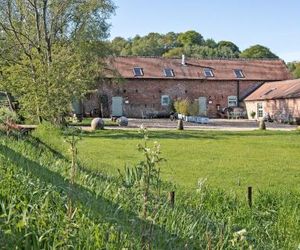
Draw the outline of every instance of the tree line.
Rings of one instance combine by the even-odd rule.
[[[179,57],[183,54],[189,57],[202,58],[202,59],[211,58],[277,58],[279,57],[268,48],[261,45],[254,45],[242,51],[239,48],[236,44],[230,41],[222,41],[216,42],[213,38],[206,39],[199,33],[193,30],[179,33],[170,32],[163,34],[152,32],[144,36],[137,35],[133,38],[126,39],[122,37],[116,37],[108,44],[111,50],[111,54],[115,56],[161,56],[169,58],[175,57]]]

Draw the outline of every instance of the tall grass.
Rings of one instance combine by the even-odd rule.
[[[147,219],[139,215],[143,205],[137,197],[136,189],[130,185],[124,186],[124,179],[86,170],[82,166],[78,171],[73,185],[70,185],[69,175],[70,161],[64,155],[57,152],[53,147],[48,145],[45,137],[38,140],[31,138],[24,141],[18,141],[11,138],[2,137],[0,141],[0,200],[1,204],[0,215],[0,248],[48,249],[57,248],[96,249],[141,249],[143,245],[141,239],[145,225],[151,228],[150,248],[156,249],[297,249],[300,242],[300,192],[289,192],[285,190],[256,192],[253,205],[250,209],[245,199],[221,190],[212,189],[201,181],[197,190],[187,192],[177,189],[174,208],[168,204],[167,195],[173,186],[164,182],[156,202],[147,209],[156,213],[148,213]],[[71,218],[67,214],[67,195],[72,188],[72,201],[76,208]]]

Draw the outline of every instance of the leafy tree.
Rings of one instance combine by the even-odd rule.
[[[149,33],[148,35],[134,41],[133,41],[131,49],[133,55],[153,56],[161,56],[166,50],[166,48],[162,40],[163,36],[158,33]]]
[[[178,47],[176,48],[170,49],[169,51],[163,54],[163,57],[170,58],[177,58],[182,56],[182,54],[185,54],[186,56],[190,56],[189,55],[184,48],[180,47]]]
[[[121,55],[122,52],[126,47],[128,43],[129,42],[125,39],[121,37],[117,37],[113,39],[111,43],[112,54],[115,55]]]
[[[211,39],[206,39],[203,45],[208,47],[211,48],[216,48],[218,44],[214,41],[216,40],[209,38]]]
[[[23,112],[31,118],[39,121],[43,119],[58,122],[69,111],[71,100],[75,97],[79,98],[89,86],[89,85],[99,73],[100,64],[99,57],[103,57],[103,39],[107,38],[107,32],[109,25],[105,22],[115,8],[110,0],[96,1],[92,0],[76,1],[63,0],[59,1],[47,0],[0,0],[0,33],[2,37],[0,56],[3,60],[0,66],[2,74],[0,80],[1,88],[19,97]]]
[[[256,58],[260,59],[265,58],[278,58],[278,56],[271,52],[270,49],[261,45],[254,45],[244,50],[240,55],[241,58]]]
[[[191,30],[183,33],[180,33],[178,37],[178,42],[183,46],[200,45],[202,45],[204,42],[203,38],[201,34],[195,31]]]
[[[217,46],[219,49],[226,48],[230,49],[233,53],[238,53],[239,55],[240,51],[237,45],[236,46],[233,42],[229,41],[221,41],[219,42],[218,42]]]
[[[296,62],[298,61],[294,62],[291,62],[287,64],[288,67],[290,71],[293,75],[296,78],[300,78],[300,62]]]
[[[179,44],[178,39],[179,34],[177,33],[172,32],[168,32],[167,34],[162,36],[162,41],[164,45],[165,49],[169,50],[180,46],[180,42]]]

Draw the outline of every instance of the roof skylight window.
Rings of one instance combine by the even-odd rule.
[[[165,68],[164,71],[164,75],[167,77],[174,77],[175,75],[173,69],[169,68]]]
[[[203,70],[205,77],[214,77],[214,74],[212,69],[210,68],[204,68]]]
[[[133,70],[134,76],[143,76],[144,75],[143,70],[141,67],[134,67]]]
[[[242,70],[240,69],[234,69],[234,72],[237,78],[244,78],[245,77]]]

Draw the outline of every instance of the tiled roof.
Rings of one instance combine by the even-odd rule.
[[[225,59],[213,59],[209,60],[191,59],[186,59],[186,65],[181,65],[181,59],[174,59],[158,57],[110,57],[108,61],[109,70],[106,74],[107,77],[114,77],[111,70],[118,72],[121,77],[126,78],[160,79],[172,78],[173,79],[197,79],[220,80],[238,80],[234,72],[234,69],[241,69],[245,78],[240,78],[240,80],[252,80],[271,81],[291,79],[292,78],[285,64],[282,60],[259,60],[231,59],[233,60]],[[144,76],[135,77],[133,73],[133,67],[142,67]],[[166,77],[163,72],[164,68],[169,68],[174,70],[174,77]],[[205,68],[212,68],[214,77],[205,77],[203,70]]]
[[[245,101],[264,100],[274,99],[295,98],[300,98],[300,79],[296,79],[294,80],[288,80],[284,81],[272,82],[265,83],[259,88],[246,98]]]

